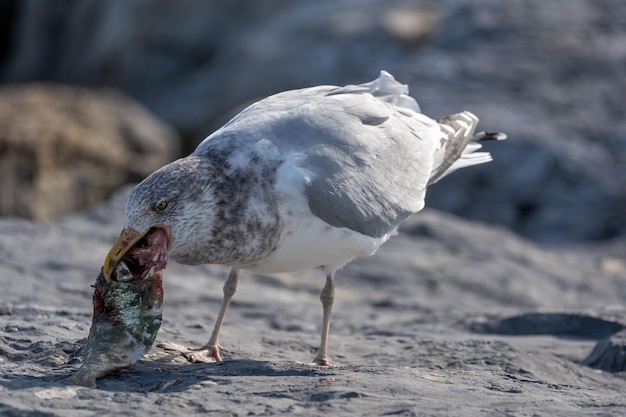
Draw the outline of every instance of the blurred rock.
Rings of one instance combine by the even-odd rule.
[[[618,167],[603,159],[594,157],[592,152],[588,152],[589,159],[581,164],[574,163],[563,150],[527,141],[524,137],[509,133],[510,141],[488,148],[494,159],[490,164],[458,172],[445,178],[438,184],[430,189],[427,198],[427,206],[443,209],[460,216],[486,222],[506,225],[516,232],[536,241],[549,244],[558,244],[588,241],[596,242],[610,239],[626,232],[623,215],[626,211],[626,191],[618,188],[613,181],[620,175]],[[605,166],[611,177],[607,178],[593,174],[597,166]],[[583,152],[585,144],[571,144]],[[603,154],[608,152],[600,149]]]
[[[105,199],[118,187],[128,181],[137,181],[178,156],[179,146],[176,133],[146,112],[142,107],[120,92],[112,90],[88,90],[58,85],[40,84],[26,84],[0,88],[0,192],[3,197],[0,201],[0,215],[15,215],[40,220],[47,220],[68,212],[83,209]]]
[[[504,224],[521,234],[540,242],[555,244],[607,240],[626,233],[623,217],[626,212],[626,120],[623,116],[623,93],[626,89],[626,77],[624,73],[626,28],[626,3],[618,6],[606,1],[564,0],[531,4],[523,0],[489,4],[475,0],[447,2],[439,30],[423,48],[405,60],[407,78],[427,114],[444,115],[467,107],[481,118],[481,129],[506,131],[510,139],[504,146],[491,146],[494,163],[449,176],[429,192],[427,204],[468,218]]]
[[[383,27],[388,31],[390,35],[395,36],[397,39],[416,46],[421,46],[437,29],[439,24],[438,15],[431,11],[423,9],[419,9],[414,6],[408,7],[397,6],[389,8],[384,14]]]
[[[282,90],[319,84],[356,82],[375,77],[382,68],[393,70],[403,57],[403,43],[418,43],[436,28],[436,15],[408,6],[405,0],[289,1],[274,0],[261,2],[236,1],[158,1],[158,8],[152,3],[118,0],[104,2],[93,0],[50,2],[43,0],[23,0],[15,10],[13,35],[0,78],[6,82],[46,79],[68,83],[114,85],[123,89],[148,106],[153,112],[196,142],[226,121],[234,110],[253,100]]]
[[[493,147],[494,163],[454,174],[432,188],[427,204],[468,218],[506,225],[522,235],[544,243],[599,241],[626,235],[623,214],[626,210],[626,120],[623,116],[623,92],[626,88],[623,64],[626,59],[626,3],[580,0],[484,2],[480,0],[425,0],[419,3],[405,0],[285,1],[161,1],[157,4],[137,1],[66,0],[58,2],[22,0],[5,9],[14,16],[3,26],[5,50],[0,80],[8,82],[42,79],[89,85],[112,85],[122,88],[179,131],[186,139],[186,152],[249,102],[282,90],[320,84],[343,84],[369,81],[384,68],[409,85],[425,113],[436,117],[469,109],[481,118],[480,129],[505,131],[512,140]]]

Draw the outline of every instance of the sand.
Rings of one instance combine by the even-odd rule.
[[[325,279],[321,269],[272,276],[244,272],[222,332],[224,363],[191,364],[176,355],[153,348],[135,367],[101,379],[93,390],[60,382],[78,368],[91,321],[91,288],[108,249],[121,229],[127,188],[100,207],[44,224],[15,219],[0,218],[0,416],[195,415],[257,416],[262,415],[539,416],[626,415],[626,380],[622,329],[626,327],[626,308],[621,304],[626,295],[626,273],[623,260],[592,250],[557,251],[541,248],[502,229],[468,222],[429,209],[415,216],[374,257],[354,261],[337,274],[337,291],[329,345],[332,367],[325,368],[310,364],[319,342],[321,307],[318,296]],[[207,341],[219,307],[226,268],[221,266],[186,267],[171,262],[165,272],[164,321],[156,343],[167,341],[199,346]],[[590,356],[597,344],[601,350]]]

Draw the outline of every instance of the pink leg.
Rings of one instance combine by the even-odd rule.
[[[328,357],[328,348],[327,350],[330,322],[331,312],[334,301],[334,294],[335,288],[333,279],[334,271],[327,273],[326,283],[320,295],[320,299],[323,307],[323,323],[320,347],[318,353],[314,359],[313,362],[321,366],[328,366],[330,365]]]

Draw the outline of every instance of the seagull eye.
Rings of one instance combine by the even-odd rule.
[[[158,213],[163,211],[167,208],[168,204],[168,201],[166,200],[162,200],[154,207],[154,211]]]

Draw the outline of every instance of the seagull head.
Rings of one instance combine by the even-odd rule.
[[[210,175],[206,175],[208,167],[202,157],[186,157],[173,162],[154,172],[132,190],[126,203],[124,228],[107,255],[103,267],[103,275],[109,282],[114,271],[130,252],[139,253],[138,248],[142,248],[143,259],[139,261],[144,264],[165,263],[165,254],[176,260],[185,259],[187,253],[193,251],[193,247],[201,233],[211,223],[211,198]],[[131,264],[137,264],[136,258]]]

